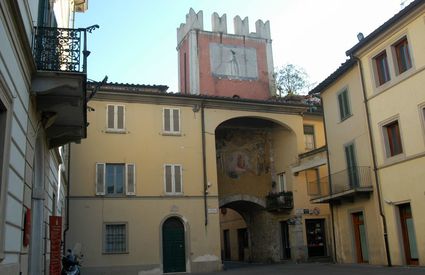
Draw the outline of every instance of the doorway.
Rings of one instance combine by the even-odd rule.
[[[175,272],[186,272],[185,240],[185,235],[184,226],[180,219],[176,217],[171,217],[165,221],[162,227],[163,255],[163,269],[164,273]]]
[[[352,213],[352,220],[353,224],[355,245],[357,261],[359,263],[367,263],[368,261],[368,251],[366,239],[366,232],[365,228],[363,212],[355,212],[357,213]]]
[[[325,232],[324,219],[306,219],[305,221],[307,238],[308,256],[311,257],[321,257],[326,256],[326,243]]]
[[[285,260],[291,259],[291,252],[289,234],[289,229],[288,222],[286,221],[281,221],[280,224],[281,231],[282,253],[282,259]]]
[[[238,236],[238,260],[241,261],[245,261],[245,248],[246,250],[249,246],[248,241],[248,233],[247,228],[240,228],[237,230]]]
[[[224,230],[223,229],[223,233],[224,251],[224,260],[230,261],[231,260],[231,256],[230,239],[230,233],[228,229]]]
[[[413,221],[412,213],[411,208],[409,203],[400,205],[399,204],[400,223],[405,256],[407,265],[418,265],[418,253],[416,240]]]

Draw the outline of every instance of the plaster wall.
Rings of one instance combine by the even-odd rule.
[[[378,196],[376,186],[374,181],[372,156],[367,125],[366,113],[363,100],[363,95],[358,65],[355,65],[338,79],[321,94],[324,106],[324,111],[328,144],[329,162],[331,174],[347,169],[346,157],[344,148],[347,144],[354,143],[357,165],[363,167],[369,167],[374,189],[369,198],[360,198],[356,197],[353,201],[344,201],[340,204],[334,204],[334,215],[336,243],[337,261],[345,263],[354,263],[357,261],[353,234],[352,213],[362,211],[365,218],[366,236],[369,255],[369,263],[374,264],[385,264],[386,262],[383,236],[382,221],[379,213]],[[347,88],[349,99],[349,103],[351,110],[351,115],[341,122],[339,110],[338,94]]]
[[[262,99],[266,99],[272,96],[269,85],[269,68],[267,58],[267,44],[265,39],[251,38],[246,36],[236,35],[221,34],[217,32],[197,31],[190,31],[179,47],[180,69],[179,73],[180,77],[180,92],[184,92],[184,65],[183,61],[185,52],[187,57],[196,57],[198,63],[194,63],[188,59],[186,64],[192,64],[200,67],[195,69],[192,65],[187,67],[187,77],[194,69],[199,76],[199,90],[198,92],[202,94],[220,96],[227,96],[231,97],[236,95],[242,98]],[[255,50],[256,56],[255,64],[258,68],[251,68],[258,72],[254,78],[215,76],[213,74],[211,62],[211,56],[210,45],[218,45],[226,47],[235,47],[235,49],[246,49]],[[192,36],[196,38],[197,44],[192,47],[188,45],[188,41]],[[191,86],[188,91],[194,89]]]
[[[377,161],[382,188],[382,195],[384,203],[384,208],[388,223],[391,258],[394,264],[406,264],[403,253],[404,249],[401,243],[401,234],[399,214],[397,205],[403,203],[410,203],[412,209],[415,232],[425,232],[424,221],[417,211],[423,207],[425,190],[422,183],[423,171],[419,167],[423,167],[425,152],[424,118],[422,109],[425,102],[425,97],[423,91],[423,80],[425,76],[425,53],[421,50],[425,45],[425,38],[423,34],[425,27],[423,19],[425,13],[423,5],[407,17],[394,28],[388,31],[385,36],[378,39],[360,54],[364,70],[365,81],[369,104],[373,138],[376,148]],[[393,156],[388,156],[383,125],[398,119],[403,153]],[[396,65],[397,61],[394,52],[393,45],[403,37],[407,38],[412,67],[401,74],[397,74]],[[391,80],[379,86],[377,84],[373,58],[386,49]],[[424,241],[420,233],[416,233],[415,238],[418,246],[419,260],[420,266],[425,264],[423,245]]]
[[[203,199],[199,197],[187,197],[163,198],[142,196],[131,198],[73,198],[70,205],[72,210],[70,214],[71,233],[68,240],[70,244],[81,243],[84,256],[84,270],[92,274],[99,271],[103,274],[111,274],[118,269],[122,268],[125,274],[137,274],[141,271],[149,271],[162,270],[162,224],[168,217],[175,216],[181,218],[185,225],[185,238],[186,270],[190,272],[212,271],[221,269],[220,250],[220,241],[218,213],[210,214],[208,226],[204,225]],[[126,222],[128,227],[128,252],[121,254],[108,254],[103,252],[103,225],[109,222]],[[218,209],[217,201],[214,197],[208,200],[208,207]]]

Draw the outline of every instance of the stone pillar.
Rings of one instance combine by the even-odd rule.
[[[251,260],[254,262],[268,262],[266,263],[278,262],[280,261],[281,247],[279,224],[274,215],[266,211],[256,211],[248,214],[250,218],[245,219],[247,224],[250,239],[251,251]]]

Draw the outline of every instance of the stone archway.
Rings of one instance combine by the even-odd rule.
[[[236,194],[234,195],[229,195],[222,197],[219,198],[219,207],[225,207],[232,204],[233,203],[244,201],[245,202],[249,202],[258,205],[258,207],[262,208],[266,208],[266,201],[263,199],[258,197],[245,194]]]
[[[279,192],[277,185],[277,173],[281,173],[289,167],[291,160],[297,157],[297,141],[295,133],[290,127],[272,119],[248,116],[233,118],[221,123],[215,130],[218,191],[220,208],[232,209],[240,215],[236,215],[231,211],[230,215],[220,215],[220,222],[223,248],[226,252],[226,242],[230,238],[232,260],[236,260],[234,254],[242,251],[239,247],[243,229],[247,231],[249,249],[249,260],[257,262],[275,262],[280,260],[280,245],[279,241],[280,236],[278,216],[267,209],[267,195]],[[237,216],[239,222],[232,221],[229,216],[233,217]],[[280,171],[275,171],[277,166]]]

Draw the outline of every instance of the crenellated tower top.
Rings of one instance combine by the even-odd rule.
[[[247,16],[242,20],[240,16],[238,15],[233,18],[234,30],[234,35],[248,36],[249,37],[267,39],[271,39],[270,30],[270,25],[269,21],[264,22],[261,20],[257,20],[255,24],[256,30],[257,31],[249,33],[249,20]],[[190,30],[204,30],[203,21],[203,11],[201,10],[197,13],[191,8],[186,16],[186,22],[181,24],[177,29],[177,43],[179,44],[184,38]],[[216,32],[226,34],[228,34],[227,29],[227,17],[225,13],[221,16],[215,11],[211,16],[212,28],[212,32]]]
[[[238,98],[267,99],[275,95],[275,90],[273,72],[273,59],[269,21],[257,20],[255,24],[255,32],[250,32],[248,16],[242,19],[239,15],[233,18],[234,33],[228,33],[227,14],[220,15],[215,11],[211,17],[211,30],[204,30],[202,11],[196,12],[191,8],[186,16],[186,21],[177,28],[177,43],[179,74],[179,92],[186,94],[221,96]]]

